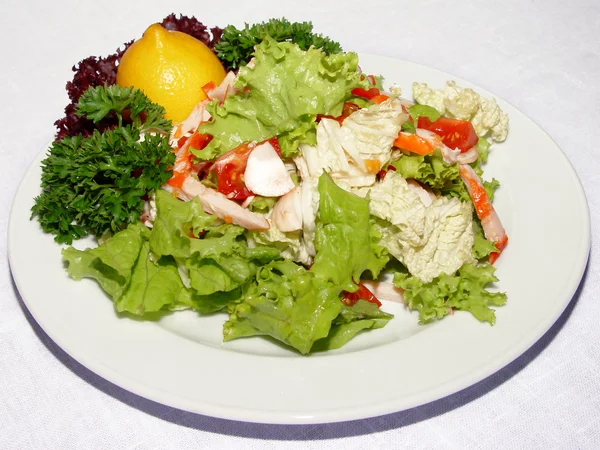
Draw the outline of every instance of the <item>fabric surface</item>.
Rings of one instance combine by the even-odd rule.
[[[118,45],[140,35],[147,26],[172,12],[194,15],[207,25],[241,24],[285,16],[291,20],[312,20],[317,30],[341,42],[345,49],[409,60],[450,73],[479,85],[516,106],[549,133],[566,154],[581,178],[591,209],[592,236],[597,236],[600,216],[600,130],[600,41],[597,34],[600,6],[596,0],[561,1],[445,2],[326,1],[282,2],[260,0],[253,2],[83,2],[70,0],[17,2],[10,0],[0,6],[1,61],[0,80],[0,150],[2,173],[0,197],[0,448],[5,449],[157,449],[296,448],[301,449],[368,448],[574,448],[587,449],[600,448],[600,328],[596,322],[599,315],[600,271],[597,240],[593,240],[588,267],[579,289],[564,314],[542,339],[513,363],[479,383],[445,399],[410,410],[376,418],[336,424],[296,426],[272,426],[216,419],[169,408],[125,391],[84,368],[49,339],[29,314],[13,283],[8,265],[6,231],[12,200],[21,179],[34,157],[53,138],[53,121],[60,117],[67,99],[64,89],[72,65],[86,56],[111,54]],[[522,193],[526,200],[535,202],[536,191]]]

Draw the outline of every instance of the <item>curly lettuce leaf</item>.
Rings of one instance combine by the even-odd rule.
[[[143,315],[169,309],[174,309],[184,304],[191,294],[183,284],[174,261],[170,258],[162,258],[155,262],[150,258],[149,242],[145,241],[142,245],[137,262],[133,269],[127,288],[119,298],[113,298],[116,310],[120,312],[127,312],[137,315]]]
[[[228,341],[242,337],[262,335],[270,336],[296,349],[303,354],[309,353],[315,341],[328,335],[333,321],[344,307],[339,297],[341,289],[317,277],[302,267],[288,260],[273,262],[260,269],[255,281],[245,288],[243,301],[230,309],[231,314],[223,329],[224,340]]]
[[[325,351],[340,348],[350,340],[358,333],[364,330],[382,328],[393,318],[393,315],[382,311],[373,303],[362,300],[359,300],[354,306],[345,306],[333,322],[331,329],[327,337],[319,340],[312,346],[312,351]]]
[[[173,260],[168,258],[162,258],[155,262],[149,257],[149,231],[141,224],[134,224],[115,235],[96,248],[92,248],[81,251],[70,247],[62,251],[63,259],[67,264],[67,270],[70,276],[76,280],[87,278],[95,279],[113,299],[117,311],[141,315],[176,308],[186,303],[191,293],[185,289]]]
[[[207,106],[213,120],[200,126],[199,132],[213,135],[211,143],[200,152],[191,151],[200,159],[211,159],[232,149],[244,142],[261,141],[277,135],[284,157],[295,154],[300,143],[315,143],[315,117],[319,114],[337,116],[341,114],[344,101],[355,87],[367,87],[368,81],[361,78],[358,68],[358,56],[354,53],[343,53],[327,55],[319,49],[313,48],[303,51],[295,44],[288,42],[278,42],[268,37],[256,47],[254,59],[255,64],[242,67],[239,72],[235,87],[239,89],[238,93],[229,96],[221,106],[214,102]]]
[[[191,307],[201,312],[211,312],[225,308],[229,302],[241,298],[241,287],[255,276],[259,266],[280,257],[278,250],[272,247],[260,246],[250,249],[243,237],[243,228],[229,224],[224,224],[214,217],[205,213],[197,201],[182,202],[162,190],[156,193],[157,218],[151,231],[141,224],[136,224],[116,234],[96,248],[83,251],[70,248],[63,251],[63,259],[69,263],[68,270],[73,279],[94,278],[113,299],[117,310],[142,315],[151,312],[184,307]]]
[[[481,265],[465,264],[453,275],[442,274],[427,284],[405,272],[395,272],[394,277],[395,286],[404,289],[404,299],[410,309],[419,311],[419,323],[429,323],[436,319],[441,319],[455,310],[468,311],[479,320],[492,324],[496,323],[494,310],[489,306],[503,306],[506,302],[506,294],[487,290],[488,284],[498,281],[494,274],[495,268],[489,264]]]
[[[481,225],[478,219],[474,218],[473,222],[474,238],[474,244],[472,249],[472,253],[473,257],[479,260],[483,259],[489,256],[490,253],[498,251],[494,243],[486,239]]]
[[[456,197],[463,201],[469,202],[471,201],[467,190],[460,176],[458,164],[450,165],[444,162],[442,154],[439,150],[435,150],[431,155],[403,155],[391,164],[402,177],[406,179],[413,178],[435,190],[440,191],[442,195]]]
[[[194,251],[193,247],[198,240],[191,236],[197,236],[209,227],[219,224],[216,216],[205,213],[198,200],[194,199],[188,202],[182,202],[166,191],[158,190],[155,195],[157,214],[150,238],[150,245],[152,252],[158,255],[170,255],[174,257],[189,257]]]
[[[311,271],[316,275],[331,282],[349,292],[354,292],[363,272],[369,270],[375,278],[387,263],[389,259],[383,247],[379,246],[376,234],[372,229],[368,198],[364,199],[337,186],[329,174],[325,173],[319,177],[318,188],[320,196],[315,241],[315,247],[317,251]]]

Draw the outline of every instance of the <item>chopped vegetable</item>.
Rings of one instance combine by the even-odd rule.
[[[466,264],[458,270],[455,275],[442,274],[431,281],[426,283],[409,274],[399,272],[394,275],[394,284],[398,287],[404,289],[405,300],[411,310],[418,310],[420,323],[428,323],[436,319],[440,319],[456,310],[468,311],[478,319],[494,325],[496,316],[490,306],[503,306],[506,301],[506,293],[492,292],[486,289],[489,284],[499,280],[493,275],[495,270],[490,264],[478,265]]]
[[[441,137],[444,144],[452,149],[457,148],[464,152],[468,150],[477,144],[478,138],[471,122],[452,118],[441,117],[433,121],[422,115],[418,120],[418,127],[424,129],[431,131],[437,134]]]

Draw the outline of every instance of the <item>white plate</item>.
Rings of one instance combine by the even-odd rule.
[[[9,224],[9,258],[14,279],[27,307],[45,332],[74,359],[104,378],[132,392],[173,407],[222,418],[267,423],[312,423],[342,421],[391,413],[439,399],[467,387],[501,369],[528,349],[551,327],[571,300],[586,266],[590,245],[589,213],[582,187],[566,156],[543,130],[512,106],[498,99],[499,105],[510,115],[510,130],[507,142],[494,146],[485,175],[488,180],[495,176],[503,183],[494,202],[511,241],[497,263],[498,288],[508,293],[508,305],[497,309],[497,323],[494,327],[479,322],[463,312],[428,326],[417,326],[417,317],[396,304],[385,304],[385,309],[397,315],[384,329],[363,333],[339,351],[303,357],[259,337],[222,344],[221,327],[226,315],[201,317],[189,311],[179,312],[157,322],[146,322],[116,317],[112,303],[92,280],[76,282],[68,278],[61,261],[60,247],[29,218],[33,198],[39,193],[41,152],[25,175],[15,198]],[[433,87],[441,87],[450,78],[489,97],[485,91],[453,76],[411,63],[374,56],[362,56],[361,65],[366,72],[386,75],[386,85],[398,83],[408,95],[413,81],[426,81]]]

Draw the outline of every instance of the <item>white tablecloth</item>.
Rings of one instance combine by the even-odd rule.
[[[107,55],[123,42],[141,35],[147,25],[173,12],[194,15],[207,25],[241,24],[285,16],[292,20],[312,20],[317,30],[341,42],[345,49],[414,61],[468,79],[512,103],[544,128],[565,152],[579,174],[589,199],[593,235],[598,235],[600,157],[600,39],[598,35],[600,5],[596,0],[558,1],[451,2],[436,0],[420,2],[351,1],[302,1],[204,2],[200,1],[140,2],[19,1],[7,0],[0,7],[1,58],[0,83],[0,150],[2,171],[0,229],[0,439],[1,449],[218,448],[461,448],[600,448],[600,327],[598,243],[594,242],[586,275],[570,306],[548,333],[524,355],[498,373],[455,395],[411,410],[372,419],[336,424],[297,426],[258,425],[211,418],[166,407],[127,392],[87,370],[52,342],[29,315],[12,281],[7,258],[6,230],[11,205],[18,183],[36,154],[54,135],[53,121],[60,117],[67,98],[64,89],[72,64],[89,55]],[[532,203],[539,192],[522,192]]]

